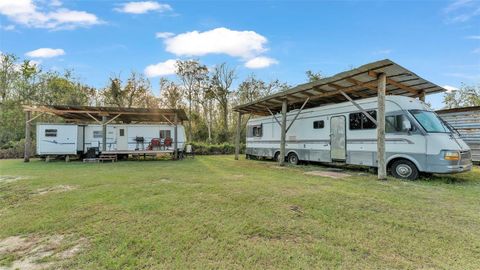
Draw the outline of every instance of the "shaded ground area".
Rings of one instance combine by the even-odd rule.
[[[231,156],[206,156],[180,161],[133,161],[110,164],[94,164],[34,161],[27,165],[18,160],[0,160],[0,268],[46,269],[51,268],[80,269],[235,268],[363,268],[376,268],[479,269],[480,263],[480,170],[451,176],[441,176],[415,181],[401,181],[391,178],[387,181],[377,181],[376,176],[365,171],[348,171],[330,170],[320,166],[298,166],[279,169],[271,162],[244,160],[235,162]]]

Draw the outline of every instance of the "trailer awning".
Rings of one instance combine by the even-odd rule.
[[[101,123],[102,117],[107,116],[110,122],[135,123],[173,123],[176,114],[178,121],[184,121],[189,119],[183,109],[160,109],[138,108],[110,107],[77,106],[61,105],[45,105],[43,106],[24,106],[24,111],[45,113],[58,116],[70,122],[96,122]]]
[[[419,97],[429,94],[447,91],[445,89],[427,80],[422,78],[411,71],[403,67],[388,59],[370,63],[354,69],[337,74],[333,76],[309,83],[302,84],[287,90],[273,94],[252,102],[237,106],[233,110],[245,114],[268,115],[272,112],[277,112],[281,111],[282,101],[286,99],[290,110],[302,107],[309,108],[327,104],[338,103],[348,101],[346,94],[353,100],[377,96],[377,82],[378,74],[382,73],[386,74],[387,79],[386,94],[395,95],[402,95],[412,97]],[[304,104],[307,98],[308,102]]]

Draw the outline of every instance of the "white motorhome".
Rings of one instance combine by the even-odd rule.
[[[50,123],[37,123],[36,129],[37,155],[44,156],[85,155],[90,148],[94,148],[101,152],[103,148],[102,141],[102,126],[95,124],[82,125],[74,124]],[[138,150],[146,150],[153,139],[157,139],[161,141],[167,138],[174,139],[174,126],[161,124],[112,124],[107,126],[106,147],[106,152],[131,153]],[[184,144],[186,140],[185,131],[183,125],[177,125],[178,132],[177,137],[178,142],[177,149],[181,152],[184,148]],[[172,140],[171,146],[165,146],[162,150],[169,151],[173,151],[174,144]]]
[[[463,140],[424,103],[420,100],[402,96],[386,96],[386,157],[387,167],[395,177],[409,179],[416,179],[420,172],[431,173],[456,173],[470,170],[472,165],[470,149]],[[286,154],[285,158],[289,163],[296,164],[300,161],[333,162],[377,167],[377,136],[376,125],[350,102],[329,105],[303,110],[291,127],[286,135]],[[260,157],[278,159],[280,152],[280,128],[273,116],[250,119],[247,126],[246,152],[247,158]],[[376,119],[377,98],[369,98],[355,101],[368,113]],[[293,110],[287,114],[287,126],[293,119],[298,111]],[[280,115],[275,116],[280,120]]]

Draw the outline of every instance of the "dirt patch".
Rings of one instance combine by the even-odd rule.
[[[19,176],[15,176],[1,175],[0,178],[0,183],[9,183],[24,179],[26,179],[29,177]]]
[[[46,188],[37,189],[35,193],[37,195],[43,195],[49,193],[57,193],[69,191],[76,189],[76,187],[75,186],[65,185],[59,185],[55,186]]]
[[[327,177],[331,178],[338,179],[351,176],[350,175],[350,174],[334,171],[311,171],[304,173],[307,175],[318,176]]]
[[[166,178],[163,178],[159,180],[160,182],[165,183],[172,183],[172,181]]]
[[[299,213],[303,213],[303,212],[300,206],[294,205],[292,205],[288,208],[294,212]]]
[[[68,244],[65,236],[61,235],[55,235],[44,237],[34,236],[13,236],[0,240],[0,257],[9,256],[13,257],[14,259],[9,266],[0,266],[0,270],[13,269],[20,269],[33,270],[49,268],[56,264],[58,264],[65,260],[72,258],[84,249],[88,243],[86,239],[83,238],[77,241],[71,246],[65,249]]]
[[[293,212],[294,212],[296,216],[301,217],[299,216],[303,216],[304,213],[302,208],[300,206],[296,205],[292,205],[288,207],[290,208],[289,209]]]

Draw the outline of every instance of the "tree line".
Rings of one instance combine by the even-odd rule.
[[[232,112],[232,108],[239,104],[250,102],[270,94],[287,89],[289,85],[279,80],[265,81],[258,78],[253,74],[238,83],[237,71],[225,63],[209,68],[198,60],[177,60],[175,77],[170,79],[161,78],[158,87],[160,95],[154,95],[151,83],[143,74],[132,71],[126,79],[122,79],[120,75],[112,75],[108,80],[105,87],[99,88],[92,87],[82,82],[72,70],[57,71],[45,70],[40,66],[31,61],[22,59],[12,54],[0,54],[0,147],[4,148],[13,142],[18,141],[24,137],[25,116],[22,105],[77,105],[184,109],[189,119],[185,124],[188,140],[212,143],[232,142],[237,119]],[[36,121],[62,121],[51,116],[43,115]],[[319,75],[311,72],[312,78]]]

